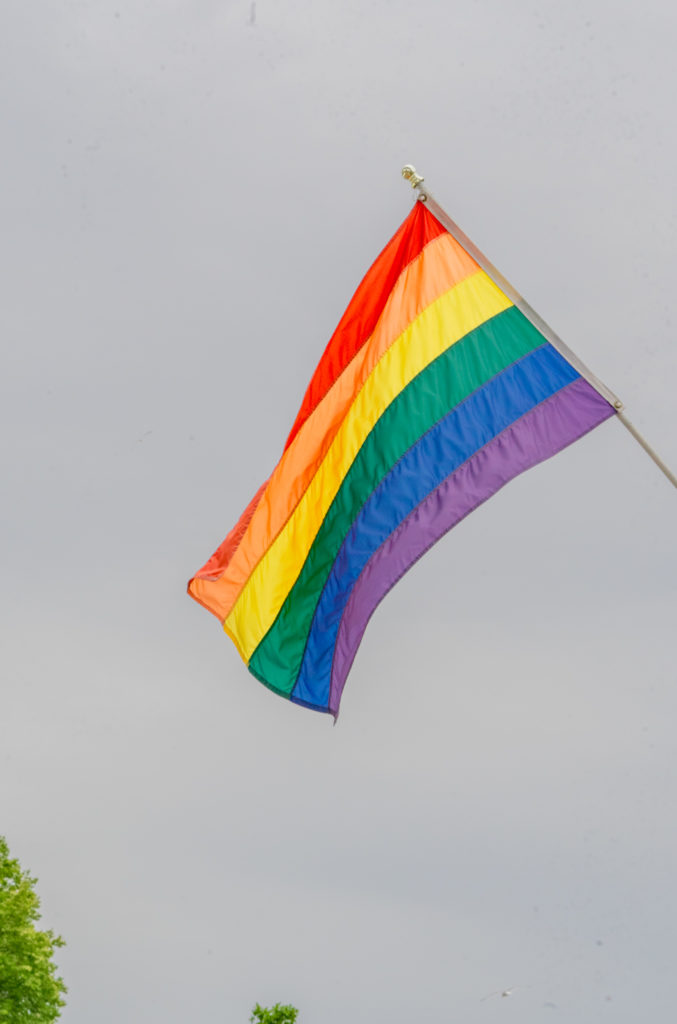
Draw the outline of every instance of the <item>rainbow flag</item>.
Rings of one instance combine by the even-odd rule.
[[[418,203],[364,277],[330,341],[309,384],[280,461],[217,551],[188,583],[191,596],[218,617],[253,675],[274,691],[298,704],[337,715],[345,681],[370,616],[391,587],[440,537],[516,475],[556,453],[614,414],[614,407],[545,337],[422,201]]]

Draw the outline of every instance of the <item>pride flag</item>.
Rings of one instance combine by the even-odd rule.
[[[391,587],[438,539],[517,474],[551,456],[615,413],[613,406],[548,339],[495,282],[425,203],[420,200],[364,277],[330,341],[309,384],[280,461],[217,551],[189,582],[189,594],[219,618],[253,675],[275,692],[299,704],[336,715],[345,682],[370,615]]]

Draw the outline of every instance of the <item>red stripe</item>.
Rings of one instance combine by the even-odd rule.
[[[330,340],[309,384],[300,409],[286,443],[285,449],[289,446],[299,429],[330,389],[339,376],[372,334],[394,285],[405,267],[415,259],[427,244],[446,230],[427,210],[422,202],[416,202],[410,214],[367,272]]]

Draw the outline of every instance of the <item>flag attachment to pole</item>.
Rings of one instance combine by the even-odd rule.
[[[670,482],[677,488],[677,477],[628,418],[622,401],[590,371],[543,319],[536,312],[439,205],[423,184],[424,179],[412,165],[406,165],[402,170],[402,175],[417,192],[417,199],[427,203],[428,207],[459,243],[477,260],[478,264],[514,303],[526,317],[569,362],[578,369],[582,376],[612,404],[619,420],[650,457]]]
[[[457,238],[445,213],[422,191],[417,175],[420,199],[362,280],[315,370],[277,466],[216,552],[187,584],[190,595],[219,618],[253,675],[275,692],[299,704],[337,716],[344,685],[369,618],[386,593],[436,541],[515,476],[551,456],[615,414],[617,398],[598,382],[524,302],[464,237]]]

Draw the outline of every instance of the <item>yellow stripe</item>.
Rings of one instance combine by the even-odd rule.
[[[319,528],[350,466],[375,423],[398,394],[416,375],[445,350],[488,319],[508,308],[512,303],[482,270],[465,279],[430,305],[397,339],[378,363],[351,405],[322,463],[288,521],[256,566],[224,623],[225,630],[235,643],[243,659],[247,661],[271,626],[302,567]]]

